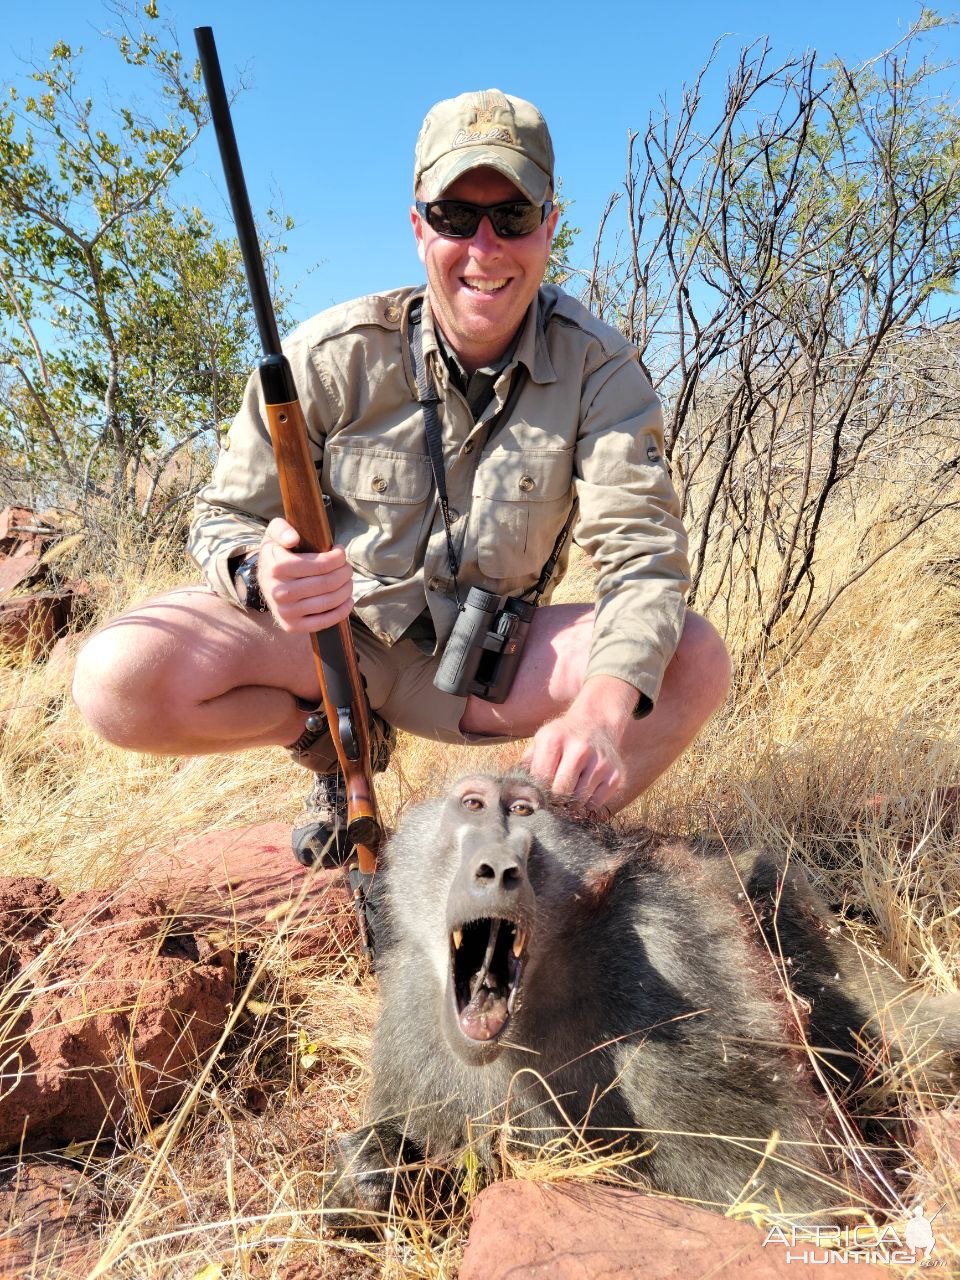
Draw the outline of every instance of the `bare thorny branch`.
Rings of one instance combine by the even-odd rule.
[[[756,637],[742,656],[743,674],[792,659],[842,594],[886,555],[959,501],[960,444],[951,422],[960,381],[955,365],[945,380],[928,369],[950,345],[932,337],[953,332],[942,296],[960,267],[960,169],[954,113],[936,93],[938,68],[915,58],[915,45],[931,24],[927,15],[893,49],[859,68],[820,65],[814,53],[775,64],[765,43],[745,48],[729,78],[720,115],[704,125],[704,83],[716,60],[717,48],[674,112],[665,106],[642,133],[630,133],[624,191],[607,204],[596,242],[586,293],[591,305],[638,345],[640,360],[665,399],[665,443],[692,532],[692,597]],[[825,520],[867,480],[902,487],[907,468],[909,499],[895,501],[870,549],[843,575],[821,563],[819,543]]]

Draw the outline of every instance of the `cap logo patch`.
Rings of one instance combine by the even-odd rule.
[[[503,142],[516,145],[517,141],[511,130],[502,126],[495,126],[484,130],[480,129],[467,129],[460,127],[454,136],[452,146],[457,147],[479,143],[490,143]]]

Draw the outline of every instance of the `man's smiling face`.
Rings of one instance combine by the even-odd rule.
[[[495,361],[508,349],[544,276],[558,214],[555,208],[540,227],[529,235],[516,238],[498,238],[488,217],[483,217],[474,236],[468,239],[447,238],[434,231],[414,209],[411,216],[420,256],[425,265],[432,308],[443,335],[469,373]],[[442,199],[461,200],[484,205],[526,199],[506,177],[491,168],[480,168],[463,175],[444,191]]]

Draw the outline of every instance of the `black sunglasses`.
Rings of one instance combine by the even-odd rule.
[[[553,207],[553,202],[548,200],[542,206],[523,201],[511,201],[489,205],[483,205],[457,200],[445,200],[426,202],[417,200],[416,207],[418,212],[435,232],[448,238],[471,238],[476,234],[483,216],[488,216],[497,236],[506,239],[524,237],[534,232],[546,219]]]

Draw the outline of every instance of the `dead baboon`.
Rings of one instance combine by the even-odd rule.
[[[523,774],[461,778],[446,796],[410,809],[390,844],[380,882],[391,931],[378,966],[384,1005],[375,1036],[368,1125],[343,1139],[326,1201],[331,1223],[343,1226],[374,1220],[388,1210],[398,1165],[409,1159],[443,1159],[470,1143],[490,1172],[496,1170],[499,1139],[538,1148],[560,1137],[628,1157],[623,1170],[649,1186],[723,1208],[744,1197],[796,1214],[870,1194],[869,1170],[853,1181],[839,1154],[850,1119],[825,1085],[845,1080],[848,1103],[869,1072],[870,1045],[881,1046],[888,1063],[924,1072],[924,1088],[952,1091],[953,1051],[960,1051],[960,996],[921,1000],[889,970],[863,956],[798,871],[753,852],[730,857],[574,819]]]

